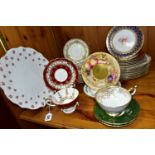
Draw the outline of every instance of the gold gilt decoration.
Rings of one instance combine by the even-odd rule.
[[[85,60],[85,61],[82,66],[81,71],[82,77],[85,83],[92,89],[96,90],[96,91],[101,88],[111,85],[115,85],[118,83],[120,76],[120,69],[119,65],[117,61],[114,57],[107,53],[103,52],[96,52],[92,54]]]

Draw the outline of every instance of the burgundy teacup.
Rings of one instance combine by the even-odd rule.
[[[75,111],[76,110],[76,106],[78,102],[79,91],[77,89],[70,87],[69,88],[65,88],[58,91],[53,95],[51,101],[53,102],[50,104],[53,104],[57,106],[61,107],[62,111],[65,113],[71,113]]]

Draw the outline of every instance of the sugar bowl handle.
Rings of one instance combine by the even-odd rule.
[[[131,88],[128,90],[129,92],[132,96],[136,93],[137,89],[137,85],[135,85],[135,86]]]

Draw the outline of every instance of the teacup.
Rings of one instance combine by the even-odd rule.
[[[70,87],[69,88],[65,88],[60,90],[55,93],[49,101],[49,105],[48,103],[49,106],[53,106],[53,105],[61,107],[61,108],[63,112],[69,114],[67,113],[71,113],[75,111],[76,109],[76,105],[77,107],[78,101],[79,91],[77,89]]]
[[[107,112],[110,116],[119,116],[123,114],[125,109],[126,109],[130,102],[132,98],[132,97],[136,92],[136,90],[137,86],[135,86],[132,88],[131,88],[128,90],[119,86],[109,86],[109,87],[101,89],[96,93],[95,98],[101,108]]]
[[[97,91],[92,89],[88,86],[85,84],[83,88],[85,94],[93,98],[95,98],[95,93],[96,95]],[[119,82],[118,81],[117,86],[121,86],[121,83]]]

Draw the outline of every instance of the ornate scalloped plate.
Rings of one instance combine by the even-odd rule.
[[[3,90],[8,99],[12,101],[14,103],[22,108],[33,109],[37,109],[45,106],[45,99],[53,94],[46,86],[44,82],[43,76],[43,72],[45,67],[48,63],[48,61],[42,54],[31,48],[19,47],[17,48],[13,48],[7,51],[7,52],[0,60],[0,86]]]
[[[86,58],[87,58],[89,54],[89,50],[88,46],[83,40],[75,38],[76,39],[72,39],[67,42],[64,47],[63,52],[65,58],[70,60],[76,64],[77,65],[81,66],[81,65]]]
[[[143,45],[144,41],[144,36],[142,32],[138,27],[134,26],[115,26],[117,27],[113,27],[109,32],[106,39],[106,45],[109,52],[118,59],[121,60],[127,60],[133,58],[141,49]]]
[[[47,86],[52,90],[56,91],[64,88],[69,87],[76,84],[78,80],[78,71],[76,66],[71,61],[64,58],[57,58],[55,59],[50,61],[48,65],[46,67],[44,71],[44,80]]]
[[[92,54],[85,60],[85,61],[81,69],[82,77],[85,83],[92,89],[97,91],[98,90],[101,88],[111,85],[115,85],[118,83],[120,76],[120,69],[119,65],[117,61],[114,57],[107,53],[103,52],[96,52]]]

